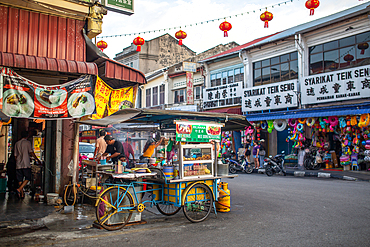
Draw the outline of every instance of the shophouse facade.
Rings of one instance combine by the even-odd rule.
[[[9,77],[13,76],[12,71],[37,87],[42,88],[61,85],[83,76],[90,77],[92,81],[97,75],[113,89],[145,83],[145,78],[142,73],[110,59],[105,56],[90,40],[102,32],[101,27],[103,15],[107,13],[106,9],[96,1],[60,1],[47,0],[40,3],[36,1],[4,0],[0,2],[0,13],[2,17],[0,21],[0,32],[2,38],[0,42],[0,65]],[[74,137],[78,129],[71,117],[61,118],[50,116],[46,114],[39,118],[31,110],[29,117],[22,117],[12,116],[12,145],[19,140],[21,131],[25,130],[30,132],[34,130],[41,143],[39,150],[45,163],[44,192],[61,192],[69,179],[69,165],[73,156]],[[7,159],[9,153],[5,147],[4,152]],[[0,143],[4,143],[5,136],[0,138]]]
[[[334,131],[329,131],[329,124],[324,125],[324,120],[331,121],[355,117],[369,112],[368,69],[370,52],[368,48],[370,29],[368,15],[369,8],[366,3],[323,18],[318,19],[254,41],[228,54],[204,60],[204,64],[207,69],[207,86],[214,86],[211,81],[224,80],[222,74],[215,77],[214,72],[222,73],[231,66],[235,66],[239,63],[244,68],[244,87],[240,107],[247,119],[266,128],[261,130],[260,138],[268,140],[268,153],[272,155],[283,150],[287,153],[295,153],[305,139],[315,143],[319,139],[328,144],[330,150],[342,156],[343,152],[340,147],[341,135],[339,128]],[[294,140],[286,128],[281,128],[284,121],[289,122],[290,128],[295,130],[298,119],[302,122],[311,121],[309,125],[303,123],[302,140]],[[266,127],[268,122],[274,122],[280,125],[269,133]],[[363,129],[356,129],[354,133],[362,133]],[[316,125],[312,127],[312,120],[316,120]],[[322,136],[319,131],[328,133]],[[222,59],[218,67],[216,62]]]

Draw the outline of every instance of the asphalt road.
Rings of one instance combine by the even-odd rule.
[[[228,213],[218,213],[217,218],[213,213],[206,221],[199,223],[191,223],[186,219],[181,210],[177,215],[170,217],[158,215],[156,210],[146,211],[142,218],[149,222],[143,225],[131,226],[118,231],[110,232],[93,228],[81,230],[68,231],[68,226],[61,226],[55,225],[49,229],[18,236],[13,239],[6,239],[6,245],[14,245],[41,246],[49,244],[56,246],[219,246],[370,246],[370,184],[366,182],[358,182],[330,179],[289,177],[277,176],[269,177],[259,174],[241,174],[237,178],[227,180],[232,197],[232,210]]]

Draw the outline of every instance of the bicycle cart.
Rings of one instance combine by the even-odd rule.
[[[176,144],[171,145],[172,158],[166,159],[166,163],[161,169],[149,167],[143,173],[143,169],[138,170],[134,173],[115,174],[104,172],[97,172],[100,176],[105,177],[102,184],[105,189],[100,194],[96,202],[96,212],[97,222],[104,228],[108,230],[118,230],[125,226],[135,214],[140,213],[144,210],[145,206],[156,207],[161,214],[169,216],[178,213],[181,209],[188,220],[195,223],[205,221],[212,211],[217,215],[216,204],[219,199],[219,193],[223,190],[220,185],[221,178],[234,178],[238,175],[228,175],[228,171],[218,169],[217,159],[219,148],[218,144],[221,138],[221,129],[226,130],[242,129],[250,125],[244,116],[231,114],[175,111],[144,109],[124,109],[108,117],[98,120],[88,120],[79,122],[85,124],[105,126],[117,123],[158,123],[158,129],[165,133],[169,132],[175,135]]]

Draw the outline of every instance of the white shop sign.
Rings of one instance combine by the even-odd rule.
[[[207,109],[223,107],[239,105],[241,104],[242,90],[242,82],[236,82],[238,83],[234,83],[207,88],[203,89],[203,109]]]
[[[303,78],[301,85],[302,99],[302,104],[314,104],[355,99],[360,98],[370,97],[370,65],[364,66],[354,68],[327,73],[320,74]]]
[[[257,86],[250,88],[244,89],[242,101],[242,112],[260,111],[265,110],[276,109],[280,109],[298,106],[297,99],[297,80],[290,80],[287,81]]]

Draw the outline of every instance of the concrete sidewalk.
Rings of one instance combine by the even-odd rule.
[[[352,181],[365,181],[370,182],[370,171],[344,171],[332,169],[308,170],[301,170],[294,168],[286,167],[287,176],[306,177],[330,178],[347,180]],[[264,173],[264,169],[260,169],[259,168],[258,173]]]

